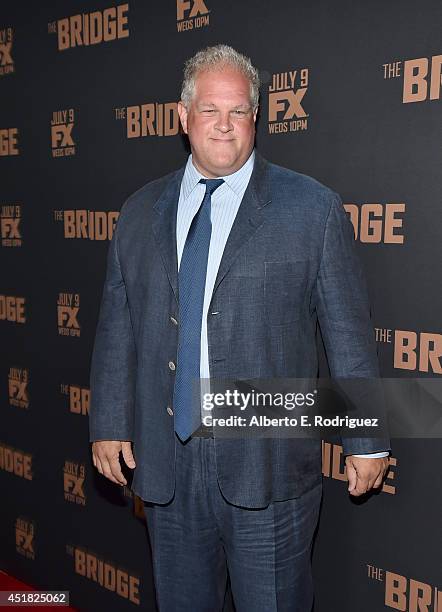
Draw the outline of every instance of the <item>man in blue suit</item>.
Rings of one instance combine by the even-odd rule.
[[[127,466],[135,470],[132,488],[144,501],[152,549],[157,600],[160,611],[185,610],[214,612],[222,609],[228,571],[237,612],[310,611],[313,599],[310,553],[322,493],[321,440],[312,438],[260,437],[218,437],[201,425],[201,405],[192,394],[195,381],[213,379],[315,378],[318,373],[315,333],[320,325],[332,377],[365,378],[380,376],[363,270],[356,255],[352,228],[338,195],[314,179],[267,162],[254,148],[260,79],[250,60],[224,44],[200,51],[186,63],[179,113],[181,124],[190,141],[191,153],[184,168],[143,186],[124,203],[109,250],[107,271],[91,367],[90,437],[94,464],[99,472],[117,484],[126,484],[119,462],[120,451]],[[389,438],[346,438],[343,443],[350,494],[357,496],[380,486],[388,465]]]

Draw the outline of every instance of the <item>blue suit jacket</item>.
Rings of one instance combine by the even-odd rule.
[[[370,377],[379,375],[374,335],[370,319],[367,290],[360,262],[356,254],[352,227],[338,195],[310,177],[269,163],[257,153],[253,172],[230,233],[216,279],[207,320],[210,370],[212,378],[316,378],[318,363],[315,335],[319,319],[331,373],[335,377]],[[137,465],[131,487],[142,499],[166,504],[173,497],[175,478],[175,439],[172,403],[178,335],[179,311],[177,288],[176,214],[183,168],[144,186],[124,202],[109,249],[107,271],[91,365],[90,440],[131,440]],[[225,498],[233,504],[261,508],[270,502],[298,496],[321,481],[321,445],[319,439],[215,439],[218,481]],[[389,449],[389,440],[385,438],[343,439],[345,454],[368,453]]]

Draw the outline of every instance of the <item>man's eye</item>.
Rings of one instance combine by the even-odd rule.
[[[201,112],[208,114],[213,113],[214,111],[214,109],[205,109]]]
[[[239,110],[235,110],[234,113],[238,115],[245,115],[246,113],[245,111]]]

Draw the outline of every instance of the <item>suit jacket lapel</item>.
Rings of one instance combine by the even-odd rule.
[[[152,224],[152,229],[158,244],[159,249],[175,298],[178,304],[178,266],[177,255],[176,226],[177,212],[181,183],[185,168],[184,166],[174,174],[168,185],[155,204],[153,208],[155,215]]]
[[[240,250],[262,224],[265,218],[263,210],[265,206],[271,202],[267,172],[268,172],[268,162],[255,150],[255,159],[254,166],[250,180],[240,205],[229,235],[223,254],[218,271],[213,290],[213,294],[228,271],[238,255]]]
[[[272,201],[269,196],[268,169],[268,163],[256,150],[254,166],[250,180],[240,205],[225,247],[216,278],[213,293],[227,273],[240,250],[264,221],[263,208]],[[176,233],[176,221],[181,182],[186,168],[182,168],[174,173],[168,185],[153,207],[155,214],[152,224],[152,229],[158,244],[159,250],[173,291],[178,304],[178,271]]]

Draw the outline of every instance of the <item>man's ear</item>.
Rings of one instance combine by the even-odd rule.
[[[184,133],[187,134],[187,118],[188,112],[182,101],[178,101],[177,108],[179,117]]]
[[[258,112],[258,108],[260,107],[257,106],[253,113],[253,119],[256,124],[256,122]]]

